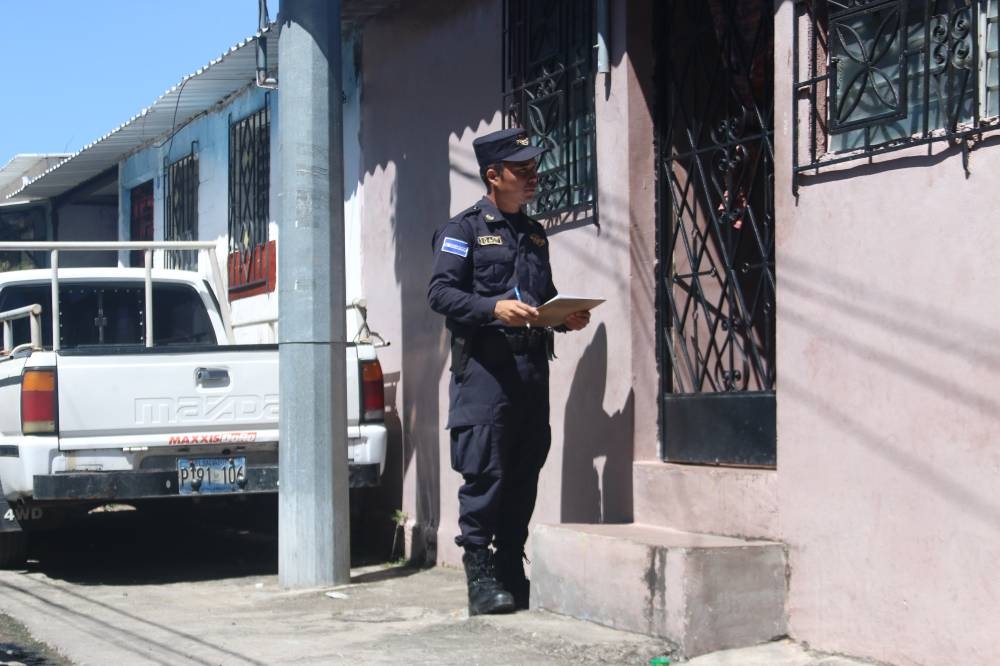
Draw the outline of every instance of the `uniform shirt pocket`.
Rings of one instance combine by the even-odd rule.
[[[521,270],[520,281],[524,290],[525,286],[530,288],[532,295],[538,299],[538,304],[544,302],[549,295],[547,289],[551,276],[551,270],[549,264],[548,250],[546,246],[539,247],[529,246],[524,257],[524,265]]]
[[[507,285],[514,274],[516,262],[516,253],[514,248],[505,246],[484,246],[476,247],[473,253],[474,261],[474,277],[478,288],[488,292],[498,293],[507,289]]]

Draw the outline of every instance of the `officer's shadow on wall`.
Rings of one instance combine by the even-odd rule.
[[[612,523],[631,522],[633,513],[632,484],[633,453],[631,436],[633,419],[634,397],[631,389],[622,409],[609,414],[605,411],[604,402],[608,363],[608,346],[606,326],[602,323],[597,328],[593,338],[581,357],[570,388],[566,412],[562,458],[561,521],[565,523]]]

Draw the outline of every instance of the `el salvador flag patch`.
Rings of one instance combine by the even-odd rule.
[[[461,240],[450,237],[445,237],[442,246],[441,251],[460,256],[464,258],[467,257],[469,249],[469,244]]]

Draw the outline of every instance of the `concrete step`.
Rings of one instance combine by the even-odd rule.
[[[531,606],[616,628],[656,636],[677,644],[679,654],[690,657],[715,651],[759,644],[786,635],[786,553],[783,543],[745,540],[635,524],[608,525],[567,524],[537,526],[532,535]]]

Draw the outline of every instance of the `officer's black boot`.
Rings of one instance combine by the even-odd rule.
[[[511,595],[502,588],[495,578],[492,553],[486,548],[466,549],[463,558],[463,562],[467,576],[468,583],[469,615],[508,613],[514,610],[514,601]]]
[[[495,555],[497,579],[504,589],[512,594],[516,609],[524,610],[529,608],[530,592],[530,583],[525,574],[523,564],[524,551],[499,548]]]

